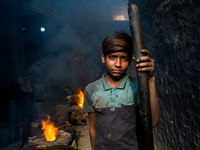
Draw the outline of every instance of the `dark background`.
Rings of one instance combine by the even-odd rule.
[[[31,82],[35,82],[29,76],[34,61],[40,60],[39,81],[44,87],[45,95],[45,102],[50,103],[55,103],[59,98],[63,96],[63,90],[69,89],[75,92],[78,88],[83,89],[90,82],[98,79],[105,70],[100,60],[101,48],[101,43],[106,35],[117,30],[123,30],[129,34],[129,21],[113,21],[112,14],[126,8],[128,1],[120,0],[104,0],[100,1],[92,0],[78,0],[74,1],[66,0],[13,0],[5,1],[0,1],[0,71],[0,147],[5,147],[21,139],[21,130],[26,122],[31,119],[33,112],[30,105],[33,100],[30,93],[23,92],[20,88],[18,80],[21,77],[27,77]],[[199,113],[200,107],[199,100],[200,78],[199,80],[200,58],[199,52],[200,44],[200,2],[197,0],[177,0],[173,1],[167,0],[145,0],[143,1],[133,0],[129,2],[138,4],[145,46],[151,53],[151,57],[155,60],[155,68],[156,84],[161,110],[161,119],[159,124],[154,130],[154,137],[155,147],[159,150],[195,150],[200,149]],[[131,70],[128,74],[135,75],[135,71]],[[45,27],[45,32],[40,31],[40,27]],[[131,69],[135,69],[132,65]]]
[[[161,109],[161,119],[158,127],[154,129],[154,141],[159,150],[180,150],[184,149],[193,150],[200,149],[200,138],[199,125],[200,97],[199,99],[200,81],[199,77],[200,63],[199,64],[200,57],[199,53],[200,43],[200,14],[199,10],[200,2],[196,0],[189,1],[185,0],[167,1],[151,1],[146,0],[142,2],[143,3],[134,1],[138,6],[140,11],[143,33],[146,47],[150,50],[153,58],[155,59],[156,69],[155,73],[157,90]]]

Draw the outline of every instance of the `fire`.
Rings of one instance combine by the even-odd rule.
[[[46,120],[42,120],[42,130],[44,130],[44,134],[46,139],[46,141],[54,141],[56,138],[56,134],[58,130],[58,128],[54,127],[54,123],[50,121],[50,117],[51,116],[47,115],[48,119],[45,121]]]
[[[84,96],[83,92],[80,90],[79,94],[77,95],[79,98],[78,102],[78,106],[81,108],[83,108]]]

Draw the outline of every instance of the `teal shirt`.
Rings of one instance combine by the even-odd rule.
[[[102,108],[107,108],[109,107],[111,111],[114,111],[116,107],[121,107],[121,104],[126,105],[133,105],[133,103],[135,108],[140,102],[138,84],[138,82],[136,78],[130,77],[126,75],[117,86],[118,87],[113,88],[106,82],[104,78],[106,74],[104,74],[101,76],[103,77],[98,80],[89,84],[85,89],[83,111],[86,112],[94,112],[98,111]]]

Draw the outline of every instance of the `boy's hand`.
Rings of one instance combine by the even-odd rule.
[[[154,76],[154,65],[155,67],[154,61],[155,60],[151,59],[149,51],[145,49],[144,49],[140,51],[142,52],[142,53],[146,55],[147,56],[143,56],[136,60],[135,61],[135,57],[132,58],[133,60],[136,64],[136,66],[139,72],[148,72],[148,77],[149,79]]]

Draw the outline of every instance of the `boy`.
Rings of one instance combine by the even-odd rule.
[[[137,107],[140,101],[139,96],[138,84],[137,79],[130,77],[126,76],[126,71],[133,58],[134,62],[135,60],[134,56],[132,59],[133,48],[132,43],[132,38],[123,31],[119,31],[108,35],[102,43],[102,50],[103,52],[101,56],[102,61],[106,65],[107,73],[103,74],[102,78],[96,81],[89,84],[85,89],[84,104],[83,111],[88,112],[89,116],[89,126],[91,145],[93,150],[135,150],[142,149],[141,143],[142,141],[139,135],[141,130],[138,121],[138,109]],[[151,110],[152,114],[152,126],[154,127],[158,124],[160,117],[160,110],[155,86],[154,65],[154,60],[150,58],[149,51],[145,50],[141,50],[142,54],[143,53],[147,55],[136,60],[137,64],[136,65],[138,71],[148,72],[148,76],[150,97]]]

